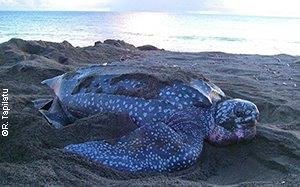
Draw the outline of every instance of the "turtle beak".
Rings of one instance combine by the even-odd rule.
[[[256,134],[256,128],[257,122],[259,115],[259,114],[258,110],[253,110],[248,116],[248,117],[242,119],[240,123],[237,125],[238,127],[237,131],[235,133],[238,139],[238,141],[249,140],[253,138]]]
[[[254,127],[257,123],[257,121],[259,117],[259,112],[257,108],[256,107],[251,111],[248,110],[246,113],[245,111],[245,116],[237,118],[236,118],[235,122],[244,128],[249,128]]]
[[[257,123],[259,116],[259,112],[256,108],[256,110],[252,111],[250,115],[243,120],[245,120],[244,122],[246,125],[246,127],[254,127]]]

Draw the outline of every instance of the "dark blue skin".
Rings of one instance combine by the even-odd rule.
[[[67,80],[62,75],[53,79],[45,81],[54,91],[58,98],[60,104],[65,116],[71,121],[103,112],[126,113],[139,127],[128,135],[123,137],[114,145],[109,144],[104,141],[96,141],[79,144],[69,145],[65,147],[65,151],[81,155],[88,159],[95,161],[107,167],[122,171],[141,172],[157,172],[179,170],[193,165],[200,154],[202,149],[204,139],[215,145],[226,145],[250,139],[256,135],[255,125],[258,114],[257,107],[252,103],[248,101],[237,99],[215,102],[208,107],[204,96],[195,89],[186,85],[179,83],[164,87],[160,91],[158,98],[154,99],[148,99],[118,95],[113,95],[114,90],[121,86],[129,90],[133,90],[140,86],[144,86],[142,82],[135,80],[125,80],[111,86],[108,82],[112,76],[109,75],[93,81],[90,86],[100,85],[102,89],[102,93],[88,93],[83,89],[75,94],[71,94],[77,82],[76,78]]]

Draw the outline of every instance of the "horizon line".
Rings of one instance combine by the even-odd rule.
[[[150,11],[151,10],[145,11],[124,11],[108,10],[102,9],[104,10],[40,10],[42,9],[36,10],[1,10],[0,8],[0,12],[92,12],[115,13],[175,13],[201,15],[215,15],[232,16],[236,16],[255,17],[264,17],[283,18],[294,18],[298,19],[300,18],[300,14],[299,16],[293,15],[260,15],[250,14],[234,13],[230,13],[215,11],[154,11],[156,10]]]

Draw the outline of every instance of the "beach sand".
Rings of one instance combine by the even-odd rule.
[[[170,186],[190,186],[233,185],[250,186],[254,185],[269,186],[277,185],[292,186],[300,185],[300,57],[282,54],[272,56],[233,54],[218,52],[184,53],[161,50],[146,50],[155,48],[147,46],[139,49],[127,43],[113,40],[98,42],[93,46],[81,48],[73,46],[67,42],[55,43],[40,41],[26,41],[19,39],[13,39],[0,45],[0,89],[9,89],[9,136],[0,138],[0,185],[14,185],[47,186],[54,185],[73,186],[127,186],[156,185]],[[176,66],[186,70],[194,70],[204,75],[223,90],[230,97],[246,99],[256,103],[261,113],[259,121],[257,135],[252,141],[226,147],[214,147],[205,143],[203,151],[196,164],[188,169],[177,172],[158,174],[129,174],[112,170],[74,155],[63,153],[62,149],[66,144],[83,142],[89,140],[103,138],[113,140],[120,136],[129,132],[135,128],[134,124],[125,116],[121,116],[117,119],[111,114],[103,114],[79,120],[74,124],[62,129],[52,129],[42,116],[33,106],[32,100],[53,95],[52,91],[40,83],[44,79],[50,78],[76,68],[93,64],[106,64],[141,64],[149,66],[158,65],[169,67]],[[127,129],[121,128],[124,123],[132,124]]]

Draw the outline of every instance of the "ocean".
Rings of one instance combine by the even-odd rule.
[[[300,55],[300,18],[272,17],[239,16],[233,15],[214,15],[194,14],[172,13],[158,13],[136,12],[129,13],[107,12],[15,12],[5,11],[0,13],[0,43],[7,41],[12,38],[20,38],[28,40],[42,40],[60,42],[66,40],[75,46],[87,46],[92,45],[97,41],[102,41],[106,39],[118,39],[123,40],[136,46],[150,44],[168,50],[186,52],[217,51],[232,53],[261,54],[269,55],[283,53],[293,55]]]

